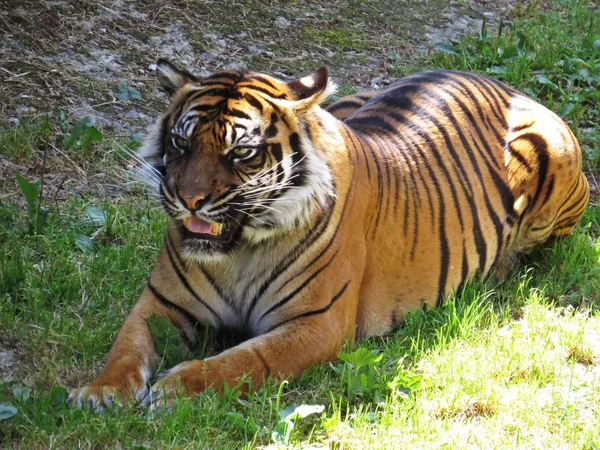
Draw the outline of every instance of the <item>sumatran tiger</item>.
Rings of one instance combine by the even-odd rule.
[[[172,100],[168,112],[157,121],[140,153],[151,169],[169,220],[161,252],[142,295],[121,328],[101,374],[87,386],[71,391],[70,402],[101,406],[126,397],[168,403],[179,386],[189,395],[235,383],[244,375],[256,387],[267,377],[296,376],[313,364],[333,360],[345,343],[390,331],[411,310],[437,304],[471,278],[506,273],[514,257],[551,237],[570,234],[585,209],[590,191],[582,169],[580,148],[568,126],[554,113],[510,87],[479,74],[449,71],[429,71],[406,77],[381,91],[347,97],[325,110],[320,106],[335,89],[324,66],[308,76],[287,83],[263,74],[227,70],[201,79],[161,59],[157,65],[157,78]],[[147,321],[153,313],[166,317],[192,345],[200,340],[198,324],[239,336],[237,344],[213,357],[184,362],[171,369],[151,387],[147,387],[158,358]]]

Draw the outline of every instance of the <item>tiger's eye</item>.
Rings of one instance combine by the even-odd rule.
[[[174,140],[177,147],[181,149],[187,149],[189,146],[189,142],[185,139],[181,137],[175,137],[175,140]]]
[[[235,148],[234,151],[235,156],[242,158],[248,156],[252,151],[253,150],[249,148],[237,147],[239,148]]]

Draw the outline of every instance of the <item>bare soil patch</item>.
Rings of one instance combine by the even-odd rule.
[[[63,191],[73,190],[102,197],[120,197],[128,191],[120,185],[120,174],[105,169],[106,153],[114,151],[113,139],[123,142],[137,139],[167,102],[154,79],[152,64],[160,57],[168,58],[200,75],[227,68],[262,71],[285,78],[307,74],[324,63],[343,90],[381,87],[389,82],[390,54],[395,64],[408,65],[435,42],[446,42],[478,30],[484,17],[492,26],[518,2],[511,0],[451,0],[401,1],[381,0],[340,2],[295,1],[261,2],[254,0],[219,1],[211,0],[142,1],[34,0],[0,0],[0,128],[12,127],[25,118],[52,112],[55,119],[61,112],[70,124],[87,115],[105,134],[102,150],[78,159],[64,151],[59,142],[41,143],[47,152],[48,201],[60,199]],[[33,159],[0,158],[0,192],[11,196],[15,188],[15,172],[20,171],[34,177],[39,171],[42,156],[39,150]],[[122,99],[119,94],[123,88],[139,91],[141,98]]]

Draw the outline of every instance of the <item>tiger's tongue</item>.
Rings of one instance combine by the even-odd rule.
[[[196,233],[200,233],[204,234],[211,233],[212,228],[212,224],[196,217],[192,216],[186,219],[184,223],[187,229],[191,232]]]

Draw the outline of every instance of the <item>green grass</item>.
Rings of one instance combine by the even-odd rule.
[[[18,125],[10,128],[0,129],[0,153],[6,157],[27,163],[31,162],[35,156],[35,150],[45,145],[43,141],[49,134],[51,130],[48,118],[45,117],[38,121],[24,119]]]
[[[19,367],[14,380],[0,385],[0,448],[213,448],[232,449],[270,446],[289,448],[517,448],[596,449],[600,447],[600,210],[595,197],[574,234],[538,249],[515,268],[509,279],[500,285],[473,283],[435,310],[412,312],[396,332],[359,343],[360,354],[347,349],[343,361],[311,368],[298,379],[282,383],[271,381],[244,399],[235,388],[223,397],[208,392],[193,399],[179,398],[170,414],[128,407],[100,416],[65,406],[66,389],[88,381],[97,373],[126,314],[136,301],[157,255],[166,219],[153,201],[140,193],[113,201],[83,193],[70,195],[57,210],[51,200],[44,200],[48,222],[37,235],[28,228],[26,202],[15,196],[0,203],[0,350],[13,349]],[[598,12],[591,13],[591,2],[555,1],[551,10],[524,14],[498,35],[468,37],[422,59],[420,68],[443,67],[490,72],[563,114],[579,137],[590,173],[599,170],[600,136],[595,125],[600,117],[597,95],[600,62]],[[37,123],[27,122],[0,133],[1,156],[20,161],[32,161],[39,155],[41,138],[59,145],[67,132],[56,126],[39,135]],[[281,413],[296,405],[323,405],[323,410],[295,420],[282,420]],[[80,162],[110,146],[107,141],[71,151]],[[4,402],[16,407],[18,413],[2,421]],[[115,157],[103,159],[109,172],[117,171]],[[345,92],[352,92],[352,86],[344,85]]]

